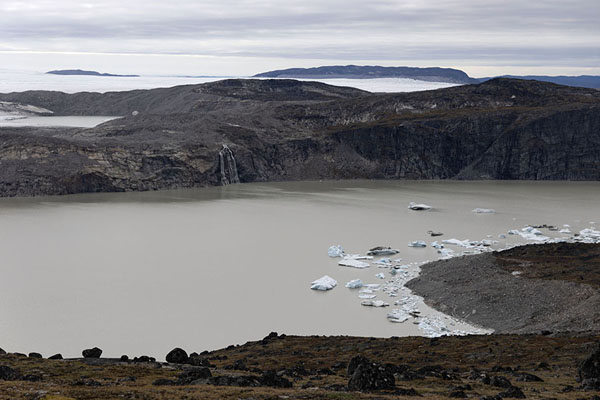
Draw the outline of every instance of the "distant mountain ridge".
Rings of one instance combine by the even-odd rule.
[[[325,79],[347,78],[352,79],[395,78],[405,78],[418,80],[464,84],[472,84],[481,83],[496,78],[509,78],[547,82],[568,86],[600,89],[600,76],[583,75],[579,76],[557,76],[529,75],[525,76],[505,75],[493,77],[473,78],[463,71],[457,69],[433,67],[426,68],[412,67],[393,67],[348,65],[346,66],[325,66],[309,68],[294,68],[270,71],[254,75],[254,77],[270,78]]]
[[[271,71],[254,75],[254,77],[279,78],[302,78],[311,79],[344,78],[362,79],[369,78],[406,78],[427,81],[443,82],[463,84],[478,83],[479,81],[470,77],[463,71],[457,69],[434,67],[423,68],[402,66],[398,67],[368,66],[347,65],[345,66],[325,66],[309,68],[294,68]]]
[[[78,69],[71,69],[67,70],[55,70],[46,72],[46,74],[61,75],[74,75],[78,76],[81,75],[92,76],[115,77],[139,77],[139,75],[123,75],[106,73],[102,73],[95,71],[90,71]]]
[[[568,86],[600,89],[600,76],[583,75],[579,76],[555,76],[529,75],[525,76],[505,75],[495,77],[478,78],[478,82],[484,82],[491,79],[498,78],[510,78],[528,80],[534,80],[558,84]]]

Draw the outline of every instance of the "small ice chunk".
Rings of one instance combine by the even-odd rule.
[[[517,276],[522,274],[522,271],[512,271],[512,273],[510,273],[514,276]]]
[[[392,264],[392,262],[390,258],[383,258],[379,260],[374,262],[374,264],[382,265],[384,266],[388,266]]]
[[[324,291],[333,289],[337,284],[336,280],[326,275],[324,275],[324,276],[316,280],[311,283],[311,289],[314,290],[319,290]]]
[[[375,277],[381,279],[385,279],[385,277],[384,273],[379,273],[375,275]]]
[[[338,257],[343,257],[344,255],[344,251],[341,245],[333,245],[329,247],[328,252],[328,256],[333,258]]]
[[[506,239],[507,235],[506,237],[506,234],[500,234],[499,233],[498,238],[502,239]]]
[[[359,294],[358,298],[359,297],[361,299],[372,299],[376,297],[376,295],[371,294],[367,294],[365,293],[363,294]]]
[[[364,268],[368,268],[370,265],[368,263],[352,258],[348,258],[346,257],[344,258],[338,262],[338,265],[343,266],[357,268],[361,269]]]
[[[422,248],[427,246],[425,242],[423,241],[414,241],[408,244],[409,247],[415,247]]]
[[[391,322],[400,323],[404,322],[409,319],[410,315],[405,311],[401,309],[392,309],[387,315],[387,319]]]
[[[428,205],[424,204],[414,203],[415,202],[410,202],[408,208],[412,210],[430,210],[432,207]]]
[[[363,286],[366,288],[375,290],[379,290],[381,286],[381,284],[364,284]]]
[[[355,279],[346,283],[345,287],[348,288],[352,289],[361,288],[363,285],[362,281],[359,279]]]
[[[398,251],[400,250],[393,249],[390,247],[380,246],[376,246],[378,247],[371,248],[367,253],[368,256],[377,256],[394,255],[400,252]]]
[[[439,243],[436,241],[435,241],[431,243],[431,245],[433,248],[440,249],[444,248],[443,244]]]
[[[389,306],[389,303],[387,303],[381,300],[365,300],[361,302],[361,305],[365,306],[380,307],[384,307]]]
[[[481,208],[476,208],[471,211],[474,213],[485,213],[489,214],[497,212],[493,209]]]
[[[571,234],[572,233],[570,229],[566,228],[564,228],[560,230],[559,233],[567,234]]]

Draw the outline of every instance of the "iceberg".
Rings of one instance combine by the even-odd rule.
[[[344,258],[338,262],[338,265],[343,266],[357,268],[361,269],[363,268],[367,268],[371,265],[368,263],[352,258],[344,257],[346,258]]]
[[[420,204],[412,202],[410,202],[408,208],[412,210],[418,210],[416,211],[425,210],[430,210],[432,207],[428,205],[424,204]]]
[[[330,246],[328,250],[328,256],[333,258],[338,257],[343,257],[344,255],[344,251],[341,245],[332,245],[334,246]]]
[[[425,242],[423,241],[414,241],[408,244],[409,247],[415,247],[422,248],[427,246]]]
[[[359,294],[358,298],[359,297],[361,299],[372,299],[376,297],[376,295],[371,294],[367,294],[365,293],[363,294]]]
[[[389,306],[389,304],[380,300],[365,300],[361,302],[361,305],[365,306],[380,307],[384,307]]]
[[[367,253],[368,256],[377,256],[394,255],[400,252],[398,251],[400,250],[393,249],[390,247],[378,246],[377,247],[371,248]]]
[[[381,279],[385,279],[385,275],[383,273],[379,273],[375,275],[375,277]]]
[[[355,279],[346,283],[345,287],[348,288],[352,289],[361,288],[363,285],[362,281],[359,279]]]
[[[400,309],[392,309],[391,311],[387,313],[387,319],[391,322],[400,323],[404,322],[409,319],[410,315],[405,311]]]
[[[313,290],[319,290],[324,291],[333,289],[337,284],[336,280],[326,275],[324,275],[324,276],[312,282],[310,288]]]
[[[481,208],[476,208],[471,211],[474,213],[489,213],[489,214],[497,212],[493,209]]]
[[[440,249],[444,248],[443,244],[441,244],[436,241],[435,241],[431,243],[431,245],[433,248]]]

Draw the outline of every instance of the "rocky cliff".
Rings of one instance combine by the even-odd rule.
[[[373,94],[355,89],[291,80],[228,80],[205,84],[126,92],[65,94],[60,92],[33,91],[0,95],[0,101],[24,104],[49,110],[56,115],[121,115],[125,116],[91,129],[55,128],[0,128],[0,196],[23,196],[105,191],[125,191],[217,185],[225,183],[284,180],[373,178],[378,179],[555,179],[600,180],[600,91],[567,87],[546,83],[508,79],[495,79],[484,83],[424,92],[393,94]]]

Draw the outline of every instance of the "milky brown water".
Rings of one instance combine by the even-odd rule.
[[[290,334],[389,336],[416,335],[421,333],[413,323],[393,324],[386,320],[387,309],[361,306],[357,291],[344,288],[346,282],[357,277],[368,283],[382,283],[374,275],[386,271],[374,266],[364,270],[342,267],[326,255],[329,245],[340,244],[349,252],[361,253],[378,244],[398,248],[404,263],[438,259],[434,248],[408,248],[407,243],[416,239],[431,242],[427,230],[442,231],[445,238],[481,240],[529,224],[570,224],[573,231],[590,226],[590,221],[600,221],[600,183],[546,182],[454,182],[344,181],[232,185],[218,188],[123,194],[93,194],[25,199],[0,199],[0,346],[8,351],[40,351],[46,356],[60,351],[64,356],[77,356],[84,347],[100,346],[106,356],[147,354],[162,359],[172,347],[179,346],[191,351],[201,351],[262,338],[271,331]],[[326,293],[309,290],[310,282],[326,274],[338,279],[338,287]],[[419,213],[407,209],[409,201],[429,203],[435,209]],[[497,209],[496,214],[475,214],[470,211],[476,207]],[[496,247],[524,240],[511,235]]]

